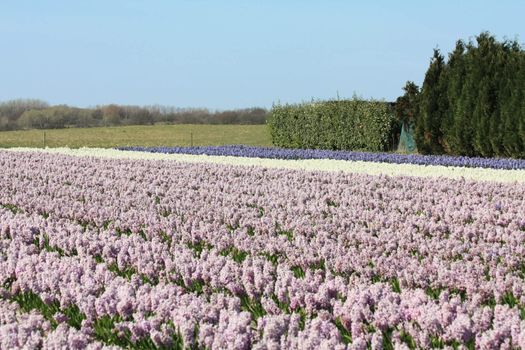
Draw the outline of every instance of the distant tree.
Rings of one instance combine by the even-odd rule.
[[[229,110],[231,111],[226,111],[215,114],[214,118],[212,119],[215,123],[222,124],[235,124],[239,123],[239,114],[237,111],[233,111]]]
[[[140,125],[154,124],[154,118],[152,114],[148,109],[137,106],[123,106],[122,109],[124,117],[123,124]]]
[[[0,130],[8,130],[9,128],[9,120],[7,116],[0,116]]]
[[[75,126],[78,127],[91,127],[96,126],[98,125],[98,121],[94,118],[95,110],[87,109],[79,109],[77,112],[76,118],[76,122]]]
[[[35,128],[40,129],[45,129],[49,125],[48,116],[43,110],[29,110],[24,112],[20,118],[18,119],[18,123],[21,128],[28,129],[33,129]]]
[[[2,124],[4,130],[16,129],[18,125],[17,120],[21,117],[23,113],[32,109],[39,110],[44,109],[49,107],[48,103],[44,101],[35,99],[16,99],[0,103],[0,118],[4,121]]]
[[[240,123],[245,124],[263,124],[265,123],[268,116],[268,112],[264,109],[255,107],[256,108],[251,108],[247,109],[239,110],[240,115],[239,118]]]
[[[64,128],[69,123],[74,123],[76,116],[76,110],[66,106],[57,106],[44,109],[34,109],[24,112],[18,120],[18,123],[21,128],[28,129],[34,128],[41,129],[49,129]]]
[[[109,126],[118,125],[121,123],[121,119],[123,119],[123,112],[122,108],[116,105],[112,104],[102,108],[103,118],[104,125]]]
[[[95,122],[96,120],[97,125],[102,125],[103,123],[103,116],[104,114],[102,108],[98,107],[92,110],[92,117]]]

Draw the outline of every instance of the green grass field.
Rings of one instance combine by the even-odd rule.
[[[271,146],[271,141],[269,131],[266,125],[180,125],[131,126],[94,128],[77,128],[45,130],[45,146],[50,147],[69,147],[73,148],[84,147],[98,147],[105,148],[123,146],[190,146],[193,138],[193,145],[218,145],[239,144],[259,146]],[[44,130],[28,130],[26,131],[12,131],[0,132],[0,147],[44,147]]]

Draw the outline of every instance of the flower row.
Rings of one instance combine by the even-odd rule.
[[[295,160],[302,159],[326,159],[403,164],[432,165],[477,168],[508,169],[525,169],[525,159],[484,158],[476,157],[433,155],[427,155],[365,152],[324,150],[316,149],[290,149],[236,145],[228,145],[226,146],[169,147],[120,147],[119,150],[172,154],[185,154],[219,156],[251,157],[262,158]]]

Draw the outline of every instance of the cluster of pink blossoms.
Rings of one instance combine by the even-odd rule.
[[[0,343],[0,348],[115,348],[120,346],[170,348],[181,342],[185,347],[215,349],[360,349],[456,347],[487,349],[525,349],[525,185],[424,178],[375,176],[162,161],[116,160],[35,153],[0,152]]]

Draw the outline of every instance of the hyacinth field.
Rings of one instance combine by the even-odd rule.
[[[166,154],[118,150],[47,150],[17,149],[0,151],[0,349],[123,348],[154,349],[525,349],[525,169],[519,160],[507,166],[503,159],[491,162],[464,160],[476,165],[446,164],[435,158],[430,164],[360,159],[289,157],[264,157],[254,154]],[[252,163],[242,159],[257,157]]]

